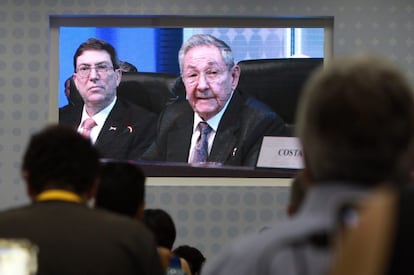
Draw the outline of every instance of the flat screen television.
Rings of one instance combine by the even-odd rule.
[[[50,71],[49,86],[50,92],[49,121],[54,122],[58,120],[57,109],[67,103],[64,93],[64,82],[73,72],[73,54],[80,43],[91,37],[98,37],[106,40],[115,46],[121,59],[136,65],[140,71],[149,72],[162,72],[179,74],[177,54],[180,44],[194,33],[210,33],[225,41],[232,47],[236,62],[247,59],[270,58],[311,57],[329,59],[332,55],[332,39],[333,17],[231,17],[163,16],[158,15],[136,16],[108,15],[101,16],[91,15],[50,15]]]
[[[252,59],[285,58],[317,58],[327,60],[332,56],[333,48],[333,17],[260,17],[174,16],[161,15],[135,16],[111,15],[98,16],[94,15],[50,15],[50,35],[49,122],[58,122],[58,108],[68,103],[64,93],[64,82],[73,72],[73,55],[77,47],[89,37],[101,38],[113,44],[117,50],[120,58],[137,66],[140,72],[154,72],[179,74],[178,63],[178,50],[182,42],[194,33],[208,33],[212,34],[228,43],[233,50],[236,62]]]

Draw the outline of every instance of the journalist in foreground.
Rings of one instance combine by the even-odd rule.
[[[271,229],[235,240],[213,259],[209,260],[203,268],[203,275],[236,274],[279,275],[327,274],[332,261],[333,251],[332,238],[340,224],[349,225],[348,215],[378,186],[385,181],[395,184],[408,181],[412,169],[414,126],[414,108],[413,91],[402,71],[390,62],[380,57],[362,56],[354,56],[335,59],[317,71],[307,83],[300,99],[297,117],[296,130],[303,146],[305,165],[303,174],[307,189],[305,197],[298,212],[291,218],[283,222],[273,224]]]
[[[133,274],[162,275],[163,271],[152,235],[142,224],[129,218],[102,210],[92,209],[87,205],[88,200],[93,197],[100,169],[99,154],[91,142],[73,129],[66,126],[59,125],[48,127],[32,136],[23,158],[22,173],[26,183],[27,193],[31,200],[29,205],[8,210],[0,213],[0,238],[6,238],[29,239],[38,249],[38,275],[75,274]]]

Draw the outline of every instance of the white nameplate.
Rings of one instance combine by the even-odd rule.
[[[256,167],[265,168],[280,168],[297,169],[301,169],[304,167],[303,160],[303,156],[302,147],[300,142],[298,138],[294,137],[265,136],[263,139]]]

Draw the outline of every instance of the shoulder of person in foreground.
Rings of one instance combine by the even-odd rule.
[[[256,232],[242,235],[223,246],[221,251],[217,254],[209,258],[203,266],[201,272],[202,275],[215,275],[236,274],[240,275],[245,274],[258,274],[259,270],[258,266],[262,257],[264,248],[268,245],[270,241],[274,242],[276,240],[271,240],[272,238],[278,240],[276,243],[283,240],[271,229],[269,229],[262,232]]]
[[[252,269],[251,261],[256,257],[254,246],[251,235],[242,238],[238,238],[232,241],[228,244],[223,246],[220,252],[209,259],[203,266],[201,272],[202,275],[216,275],[239,274],[237,275],[246,274],[255,274],[254,269]]]
[[[95,209],[91,209],[92,212],[102,216],[107,225],[107,229],[112,231],[119,236],[119,240],[125,243],[124,249],[131,248],[130,255],[138,259],[142,269],[148,275],[156,274],[160,275],[165,274],[160,260],[155,241],[151,232],[140,222],[129,217],[108,211],[104,209]],[[100,229],[104,230],[104,224],[102,224]]]
[[[361,275],[398,274],[400,273],[386,273],[386,269],[401,268],[396,266],[390,266],[390,262],[396,246],[393,243],[397,229],[397,206],[398,196],[391,189],[383,188],[379,188],[361,205],[359,222],[357,226],[350,228],[343,228],[335,237],[335,248],[336,254],[331,270],[331,275],[346,275],[350,274]]]
[[[298,217],[274,223],[271,228],[257,233],[253,233],[241,236],[224,246],[223,250],[215,256],[210,258],[203,267],[202,271],[202,275],[233,274],[243,275],[254,274],[262,275],[267,274],[292,274],[288,271],[296,270],[300,262],[294,256],[292,259],[291,255],[299,254],[303,252],[307,255],[315,250],[319,251],[317,257],[325,258],[326,254],[320,249],[321,247],[313,244],[311,236],[320,233],[326,225],[326,219],[323,217]],[[314,271],[322,267],[315,262],[315,266],[309,267]],[[305,249],[311,251],[306,253]]]

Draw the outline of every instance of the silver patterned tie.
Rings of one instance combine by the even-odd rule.
[[[208,137],[212,129],[206,122],[202,121],[198,124],[198,128],[200,131],[200,136],[196,144],[194,154],[191,163],[195,163],[206,162],[208,157]]]

